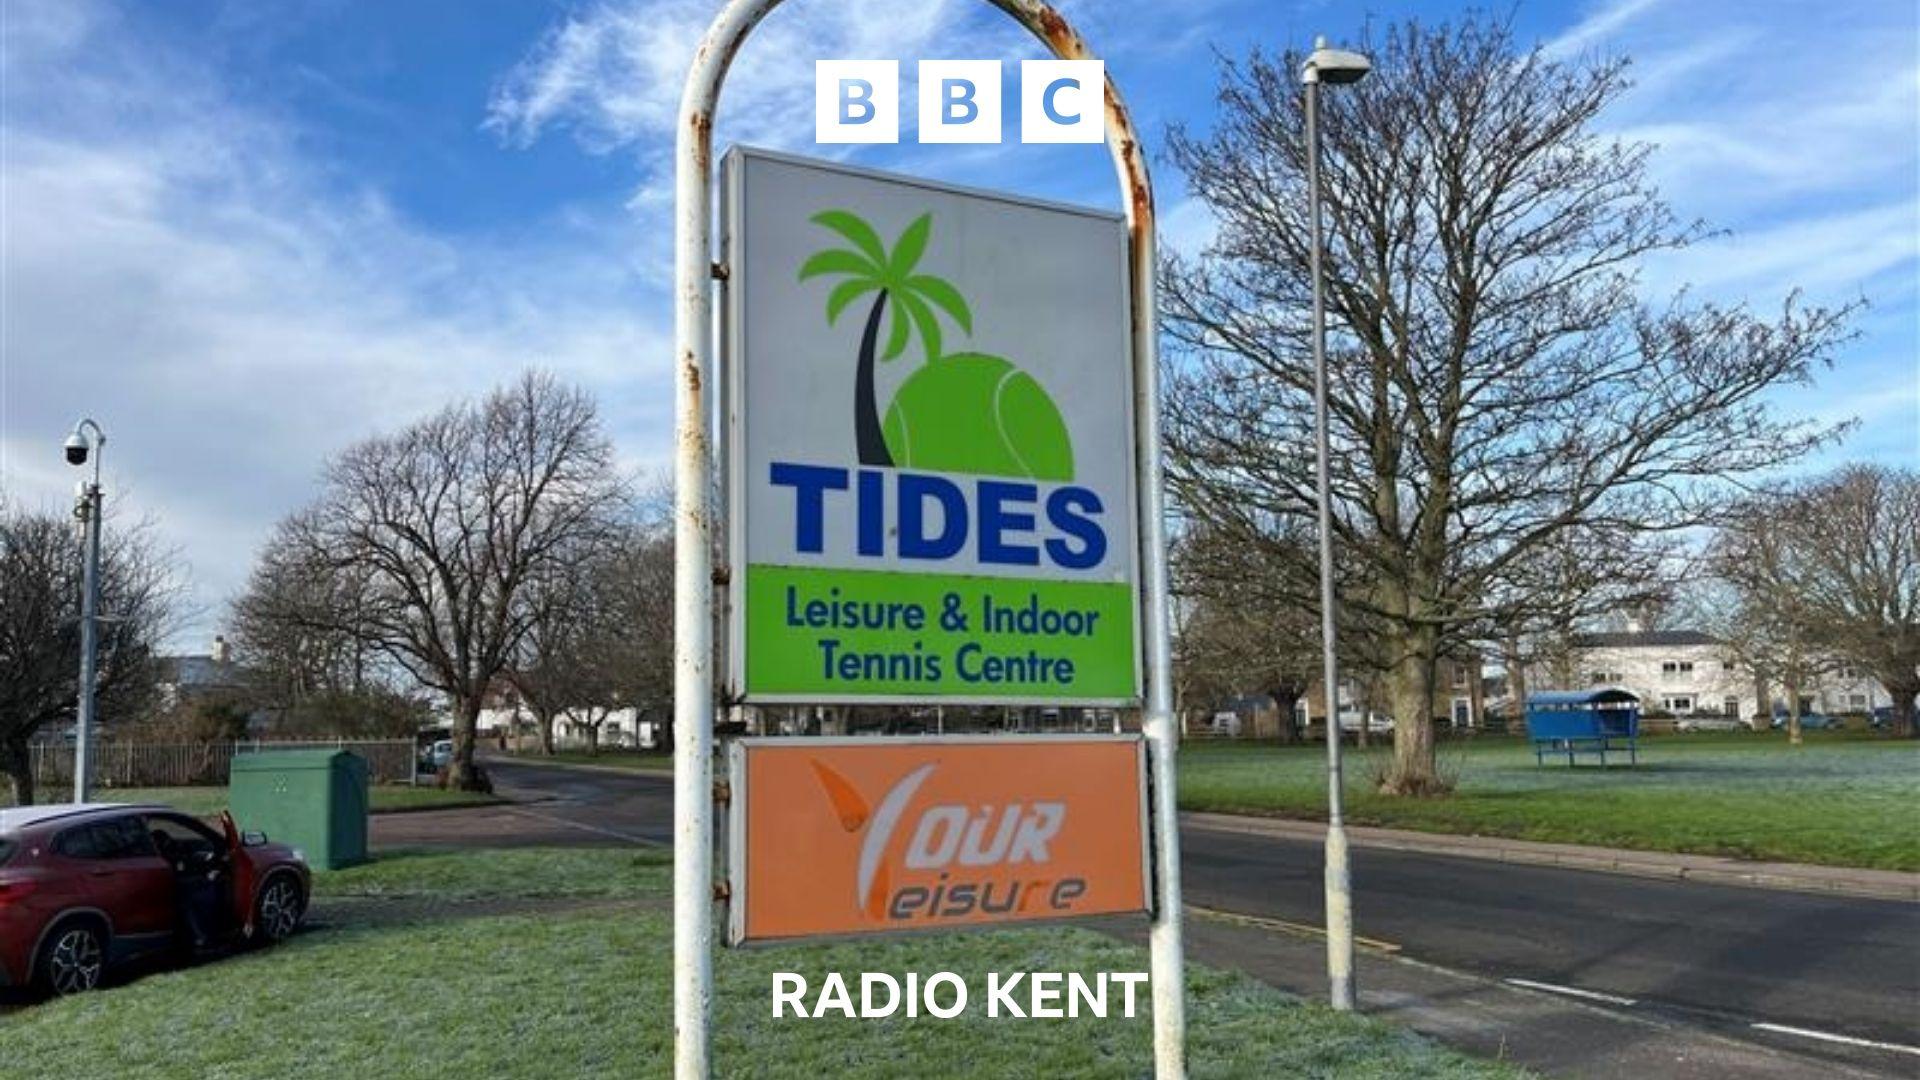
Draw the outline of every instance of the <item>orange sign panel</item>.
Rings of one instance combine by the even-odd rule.
[[[1144,911],[1149,903],[1143,740],[1135,736],[996,736],[865,739],[779,738],[738,740],[733,746],[731,868],[733,899],[731,942],[976,925]]]

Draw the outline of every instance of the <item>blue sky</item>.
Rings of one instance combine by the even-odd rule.
[[[150,516],[190,566],[198,614],[184,631],[191,645],[212,632],[271,523],[311,497],[320,461],[349,442],[495,384],[527,365],[544,365],[596,391],[624,460],[637,470],[662,464],[670,445],[668,142],[688,50],[716,6],[713,0],[469,0],[108,3],[103,0],[0,0],[0,492],[25,505],[59,506],[77,478],[59,462],[58,443],[82,412],[107,426],[109,489],[126,517]],[[1518,34],[1558,52],[1631,55],[1639,83],[1603,120],[1607,131],[1659,144],[1653,176],[1682,217],[1703,217],[1729,233],[1645,268],[1650,296],[1690,284],[1699,295],[1772,309],[1797,285],[1814,301],[1870,300],[1853,340],[1815,389],[1780,396],[1784,412],[1860,422],[1852,437],[1816,461],[1920,462],[1920,36],[1911,0],[1809,6],[1784,0],[1599,0],[1519,6]],[[795,0],[772,16],[739,57],[723,103],[717,142],[750,142],[1077,202],[1117,205],[1105,150],[1082,146],[816,148],[812,143],[812,59],[1040,57],[1009,20],[976,1]],[[1069,1],[1061,5],[1110,65],[1156,153],[1170,122],[1205,127],[1213,105],[1213,52],[1355,37],[1368,21],[1450,18],[1465,4],[1377,0],[1367,5],[1271,0]],[[1190,247],[1205,240],[1208,219],[1164,161],[1155,174],[1168,241]]]

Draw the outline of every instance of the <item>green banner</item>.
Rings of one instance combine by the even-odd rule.
[[[746,690],[750,695],[803,695],[820,698],[960,697],[1014,702],[1051,699],[1130,701],[1134,694],[1135,641],[1130,587],[1121,583],[1043,580],[761,565],[747,567]]]

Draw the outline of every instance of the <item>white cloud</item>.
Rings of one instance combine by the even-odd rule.
[[[1157,223],[1160,245],[1165,249],[1186,257],[1198,256],[1215,238],[1219,224],[1209,204],[1197,196],[1187,196],[1161,212]]]
[[[1810,17],[1803,5],[1767,0],[1658,4],[1625,0],[1603,9],[1560,40],[1603,54],[1632,56],[1635,85],[1601,118],[1608,133],[1659,147],[1650,160],[1650,178],[1682,218],[1698,218],[1728,233],[1647,262],[1642,280],[1644,292],[1657,301],[1685,284],[1714,301],[1748,303],[1764,314],[1797,289],[1808,303],[1830,305],[1868,301],[1851,326],[1858,334],[1837,352],[1835,370],[1821,373],[1815,386],[1782,392],[1775,400],[1785,413],[1833,421],[1857,416],[1862,423],[1848,440],[1802,464],[1811,469],[1868,457],[1910,464],[1920,446],[1920,137],[1920,70],[1912,47],[1918,27],[1911,3],[1833,5]]]
[[[1650,294],[1668,294],[1685,284],[1719,295],[1777,298],[1785,288],[1797,287],[1822,298],[1862,295],[1880,286],[1891,292],[1910,281],[1916,259],[1916,235],[1920,233],[1920,198],[1857,209],[1793,217],[1774,227],[1729,233],[1650,261],[1644,280]],[[1904,268],[1908,271],[1903,281],[1882,278]]]
[[[1623,27],[1657,4],[1661,0],[1612,0],[1602,4],[1583,20],[1545,45],[1545,51],[1552,56],[1563,57],[1579,53],[1584,50],[1607,44]]]
[[[410,225],[374,191],[338,189],[295,149],[293,134],[162,55],[130,45],[107,14],[51,4],[55,18],[10,25],[8,101],[0,335],[0,486],[12,500],[50,508],[65,505],[74,477],[54,462],[67,428],[82,413],[96,416],[111,438],[105,456],[110,495],[133,518],[150,515],[190,563],[202,618],[187,629],[195,643],[218,622],[222,602],[244,581],[254,547],[277,517],[310,498],[320,461],[357,437],[396,425],[539,364],[597,391],[624,458],[636,468],[664,457],[670,411],[662,304],[643,308],[626,254],[638,226],[627,219],[555,221],[535,241],[451,241]]]
[[[631,148],[637,152],[645,179],[634,197],[635,205],[664,206],[670,201],[673,140],[689,59],[717,9],[707,0],[655,0],[624,3],[604,0],[559,21],[496,86],[489,104],[486,126],[512,145],[527,145],[552,130],[565,130],[593,154]],[[753,32],[729,70],[717,115],[715,146],[737,143],[814,151],[813,59],[901,59],[902,101],[910,103],[915,59],[1040,56],[1040,45],[1014,24],[971,0],[936,0],[906,5],[893,0],[837,0],[833,3],[789,5],[775,10]],[[907,107],[902,114],[902,140],[911,141],[915,112]]]

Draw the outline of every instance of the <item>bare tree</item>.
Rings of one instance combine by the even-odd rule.
[[[1365,625],[1384,670],[1396,728],[1384,790],[1407,795],[1441,791],[1429,712],[1436,657],[1543,604],[1531,587],[1543,549],[1586,532],[1615,540],[1588,550],[1591,574],[1607,579],[1646,558],[1636,541],[1708,522],[1725,502],[1724,482],[1791,461],[1831,432],[1774,418],[1763,403],[1770,390],[1807,381],[1843,336],[1847,312],[1802,307],[1790,299],[1775,319],[1679,297],[1651,306],[1638,299],[1635,271],[1640,258],[1687,245],[1701,229],[1677,224],[1644,179],[1649,148],[1599,136],[1593,122],[1627,85],[1622,61],[1559,61],[1515,45],[1507,22],[1470,17],[1455,26],[1400,25],[1387,32],[1368,83],[1322,99],[1335,535],[1343,568],[1343,619]],[[1314,505],[1306,161],[1297,55],[1254,56],[1224,69],[1219,119],[1205,136],[1174,132],[1170,154],[1219,222],[1216,239],[1197,261],[1172,260],[1165,271],[1164,328],[1170,338],[1169,481],[1184,505],[1211,516],[1309,519]]]
[[[1237,534],[1202,524],[1185,532],[1173,551],[1174,583],[1182,615],[1175,649],[1182,682],[1188,695],[1217,699],[1252,692],[1269,696],[1277,709],[1281,741],[1294,741],[1299,735],[1293,720],[1296,704],[1307,691],[1319,669],[1319,623],[1313,610],[1295,599],[1298,589],[1273,578],[1301,562],[1266,558],[1268,546],[1301,543],[1299,535],[1263,537],[1264,544],[1250,544]]]
[[[1871,671],[1892,697],[1896,731],[1915,737],[1915,699],[1920,693],[1920,472],[1860,464],[1748,501],[1738,524],[1722,531],[1716,541],[1718,570],[1739,592],[1755,638],[1775,647],[1774,670],[1785,681],[1788,713],[1797,733],[1800,687],[1823,668],[1845,660]]]
[[[0,761],[11,783],[13,801],[24,806],[35,799],[29,746],[34,734],[46,725],[71,722],[77,709],[82,546],[73,519],[19,511],[0,505]],[[108,529],[102,553],[96,699],[97,717],[108,727],[137,718],[152,705],[156,678],[155,652],[177,613],[179,589],[174,559],[154,544],[147,528]]]
[[[448,782],[472,787],[475,724],[486,694],[502,676],[532,623],[526,596],[531,584],[577,551],[583,534],[605,529],[624,497],[592,399],[544,374],[531,373],[475,403],[455,405],[396,434],[360,442],[329,463],[320,500],[282,523],[273,543],[299,564],[358,583],[359,595],[326,629],[355,635],[424,686],[445,695],[452,709],[454,753]]]
[[[627,534],[608,565],[604,587],[608,606],[622,632],[609,640],[614,701],[620,708],[633,708],[637,720],[659,723],[663,744],[670,744],[674,677],[673,650],[674,602],[674,543],[666,519],[655,516]]]
[[[528,612],[525,632],[504,675],[533,717],[543,754],[554,753],[555,723],[569,709],[582,707],[607,694],[596,682],[595,638],[616,631],[597,595],[604,571],[605,551],[594,555],[583,554],[543,567],[530,578],[524,601]],[[590,559],[598,559],[603,565],[587,569]],[[588,542],[598,543],[601,538],[595,535]]]
[[[1909,737],[1920,737],[1920,723],[1916,723],[1916,697],[1920,697],[1920,471],[1863,465],[1848,466],[1826,480],[1799,490],[1789,536],[1801,553],[1792,583],[1800,617],[1813,639],[1873,673],[1891,695],[1896,730]]]
[[[284,528],[268,542],[251,573],[246,589],[229,607],[232,643],[248,674],[256,704],[275,711],[287,712],[320,695],[355,695],[380,680],[380,655],[356,626],[368,592],[369,574],[351,567],[339,568],[318,553],[288,542],[289,534]]]
[[[1669,604],[1679,583],[1687,578],[1690,563],[1678,538],[1645,535],[1597,525],[1589,529],[1564,531],[1549,541],[1537,545],[1500,580],[1488,583],[1496,592],[1493,603],[1485,605],[1491,616],[1468,632],[1489,644],[1485,651],[1499,656],[1505,674],[1512,721],[1524,714],[1529,669],[1554,669],[1560,686],[1572,685],[1575,638],[1581,631],[1629,615],[1650,626],[1649,612]]]

